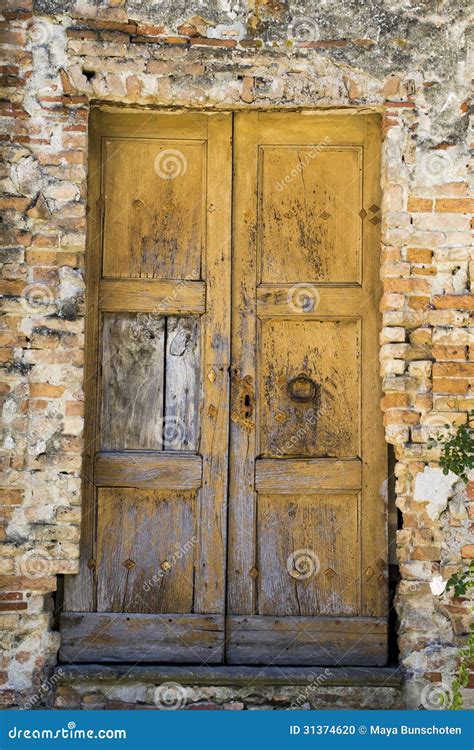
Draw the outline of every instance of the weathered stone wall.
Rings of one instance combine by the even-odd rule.
[[[468,197],[468,86],[471,76],[465,0],[384,0],[321,2],[274,0],[169,2],[109,0],[92,4],[76,0],[21,0],[2,2],[1,38],[5,54],[2,69],[3,237],[1,290],[6,310],[1,348],[4,434],[0,600],[3,655],[0,676],[3,705],[29,703],[55,662],[59,636],[52,628],[51,614],[57,574],[76,572],[79,546],[81,443],[83,423],[83,287],[88,111],[92,101],[156,107],[228,108],[365,107],[383,112],[383,184],[381,271],[384,287],[381,356],[387,441],[396,447],[397,504],[404,517],[397,543],[402,580],[397,595],[401,662],[408,675],[409,706],[435,704],[438,683],[449,685],[455,668],[457,650],[468,629],[469,603],[431,593],[430,582],[435,575],[447,576],[473,558],[474,482],[467,489],[435,468],[438,452],[427,444],[443,423],[462,424],[473,406],[474,350],[471,230],[473,203]]]

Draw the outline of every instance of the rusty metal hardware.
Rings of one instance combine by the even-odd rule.
[[[306,375],[300,374],[290,379],[287,384],[287,394],[291,400],[301,402],[307,402],[315,400],[317,398],[320,387],[316,382]]]

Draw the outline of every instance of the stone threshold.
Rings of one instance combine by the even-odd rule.
[[[324,686],[402,688],[405,678],[400,667],[381,667],[375,668],[353,667],[348,668],[298,667],[285,667],[205,666],[181,665],[135,666],[128,664],[105,665],[89,664],[63,666],[59,665],[54,669],[55,681],[62,684],[87,683],[93,684],[114,682],[159,684],[165,682],[177,682],[183,685],[204,686],[246,686],[250,682],[256,686],[264,686],[307,685],[319,679]]]

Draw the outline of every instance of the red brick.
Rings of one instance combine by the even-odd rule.
[[[462,198],[443,198],[441,199],[437,199],[435,203],[435,210],[440,212],[459,213],[467,213],[471,214],[474,213],[474,199]]]
[[[433,298],[433,305],[438,309],[467,310],[474,310],[474,294],[446,294],[444,295],[435,295]]]
[[[408,202],[408,212],[428,212],[432,210],[433,206],[433,200],[428,198],[409,197]]]

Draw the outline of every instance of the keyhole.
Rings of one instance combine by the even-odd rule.
[[[247,393],[244,398],[244,404],[246,408],[245,415],[246,418],[249,418],[251,416],[251,412],[250,407],[251,406],[250,397]]]

